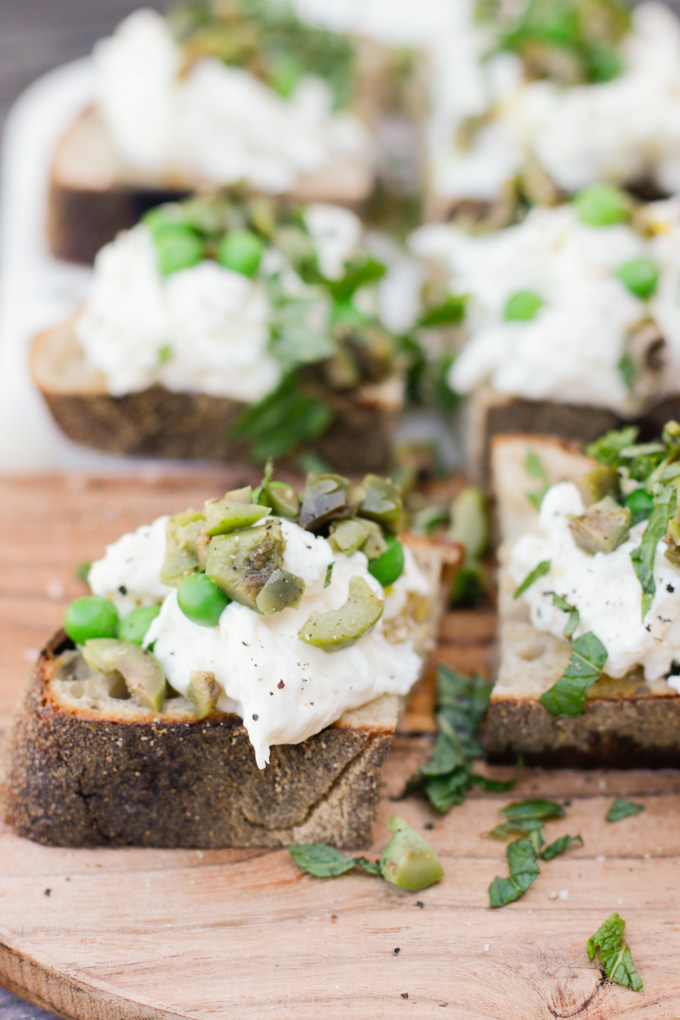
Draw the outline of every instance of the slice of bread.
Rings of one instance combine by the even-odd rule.
[[[526,602],[513,600],[515,586],[504,568],[510,544],[537,525],[537,511],[524,494],[537,490],[537,479],[526,473],[525,462],[529,450],[539,455],[551,485],[562,480],[574,480],[595,463],[567,444],[525,435],[495,437],[491,446],[492,481],[496,496],[502,544],[499,550],[498,617],[498,668],[485,729],[485,750],[490,761],[512,761],[521,753],[527,763],[564,767],[677,767],[680,762],[680,696],[663,680],[647,683],[639,669],[618,680],[603,675],[589,690],[584,713],[577,717],[552,717],[538,700],[561,676],[571,655],[566,641],[532,627]]]
[[[121,231],[134,226],[146,211],[164,202],[179,199],[195,191],[214,192],[218,189],[214,182],[175,175],[158,178],[128,170],[118,156],[103,121],[95,108],[90,106],[70,127],[56,147],[51,168],[48,202],[47,232],[49,248],[56,258],[91,264],[98,251]],[[300,176],[286,197],[303,202],[325,202],[358,208],[370,196],[374,184],[372,168],[353,159],[347,158],[337,160],[321,174]]]
[[[652,439],[658,436],[666,422],[680,416],[680,396],[669,397],[645,408],[638,418],[627,421],[606,408],[589,405],[566,404],[548,400],[539,401],[499,394],[488,386],[482,386],[468,400],[465,414],[466,458],[470,476],[489,486],[492,477],[491,446],[495,436],[526,434],[566,440],[583,447],[609,430],[632,424],[640,426],[640,440]]]
[[[198,722],[184,697],[169,698],[161,716],[141,708],[132,700],[122,700],[109,681],[86,671],[80,680],[72,645],[60,631],[41,653],[8,740],[3,797],[5,819],[22,835],[44,844],[76,847],[124,845],[199,848],[272,846],[321,841],[345,848],[369,844],[379,796],[381,767],[391,745],[403,699],[388,694],[346,714],[334,724],[300,744],[273,746],[270,764],[260,772],[245,729],[239,717],[216,712]],[[440,618],[461,551],[451,543],[414,539],[410,542],[420,567],[429,579],[431,596],[414,604],[392,631],[395,641],[410,637],[423,660],[423,673],[435,645]]]
[[[179,459],[233,460],[248,459],[248,443],[232,436],[232,431],[247,406],[234,400],[197,393],[174,392],[158,386],[117,397],[107,394],[104,378],[88,366],[70,320],[35,337],[31,350],[30,367],[34,382],[40,390],[57,425],[69,438],[88,446],[118,454]],[[380,384],[345,392],[311,392],[335,411],[334,420],[313,449],[337,470],[355,473],[387,471],[391,458],[393,434],[403,406],[403,380],[395,375]]]

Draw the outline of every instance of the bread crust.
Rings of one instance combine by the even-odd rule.
[[[508,544],[499,548],[498,637],[497,651],[498,669],[484,732],[485,753],[490,761],[507,762],[522,754],[526,763],[555,767],[678,767],[680,763],[680,696],[662,680],[647,684],[639,668],[619,680],[603,676],[589,690],[583,714],[573,718],[552,716],[539,701],[541,695],[555,683],[569,662],[569,645],[563,640],[531,626],[527,604],[513,599],[514,585],[503,566],[508,554]],[[537,449],[550,481],[575,479],[593,464],[567,442],[526,435],[494,438],[492,456],[501,540],[508,543],[533,529],[538,515],[523,494],[528,479],[521,474],[523,449]]]
[[[160,178],[146,176],[127,170],[115,151],[102,120],[94,107],[90,107],[77,118],[57,144],[52,163],[48,197],[47,232],[49,249],[56,258],[91,264],[99,250],[120,232],[134,226],[146,211],[164,202],[179,200],[196,191],[212,192],[219,190],[213,182],[170,175]],[[299,177],[292,188],[283,197],[302,202],[328,202],[358,209],[368,200],[373,189],[373,171],[347,159],[343,164],[340,160],[322,174]]]
[[[158,385],[116,398],[106,392],[103,378],[87,368],[71,324],[67,322],[36,337],[31,348],[31,373],[58,427],[75,442],[112,453],[131,456],[211,460],[249,460],[249,442],[232,436],[232,430],[248,405],[233,400],[196,393],[172,392]],[[389,468],[393,437],[403,403],[402,385],[396,376],[381,386],[368,386],[353,392],[311,392],[335,411],[335,418],[328,429],[312,448],[337,470],[351,473],[382,472]]]

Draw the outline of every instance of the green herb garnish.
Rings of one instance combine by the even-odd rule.
[[[508,877],[495,877],[489,887],[490,908],[500,908],[521,898],[533,883],[540,873],[537,857],[534,847],[529,839],[520,839],[509,844],[506,850],[509,873]]]
[[[551,568],[551,560],[544,560],[539,563],[527,576],[516,589],[512,599],[517,599],[524,593],[539,579],[547,574]]]
[[[350,871],[357,867],[363,868],[367,873],[374,875],[379,874],[379,862],[369,862],[365,857],[347,857],[334,847],[326,844],[308,844],[296,846],[289,846],[288,849],[294,861],[304,870],[315,877],[324,878],[337,877]]]
[[[336,561],[332,561],[328,566],[326,572],[324,583],[324,588],[326,588],[330,585],[334,566]]]
[[[473,761],[483,757],[483,750],[475,738],[476,732],[487,711],[492,685],[476,673],[470,678],[441,664],[437,668],[437,734],[432,752],[427,762],[418,768],[406,784],[401,797],[417,791],[423,794],[437,811],[445,813],[454,805],[462,803],[473,784],[494,792],[503,792],[512,788],[522,765],[520,758],[514,777],[507,781],[490,780],[474,772]]]
[[[604,465],[619,466],[620,452],[635,443],[639,430],[636,426],[630,426],[619,430],[612,430],[586,447],[586,454]]]
[[[617,913],[613,913],[605,921],[593,936],[588,939],[587,946],[588,959],[592,961],[598,954],[603,969],[608,979],[613,982],[636,991],[643,991],[643,984],[635,968],[629,948],[623,937],[625,923]]]
[[[622,798],[616,798],[610,806],[606,814],[606,822],[616,822],[625,818],[636,815],[644,810],[644,805],[632,802]]]
[[[548,862],[563,853],[573,844],[577,842],[583,845],[584,841],[580,835],[573,836],[569,835],[564,835],[545,847],[540,854],[541,859]]]
[[[658,543],[666,535],[669,524],[675,513],[677,505],[677,488],[663,486],[654,496],[654,507],[639,545],[629,554],[642,589],[642,620],[644,620],[651,607],[656,590],[653,571]]]
[[[588,691],[600,676],[607,658],[607,651],[596,635],[589,631],[572,642],[570,659],[565,671],[558,681],[540,697],[540,703],[553,715],[578,716],[583,712]]]
[[[569,614],[563,633],[566,639],[571,640],[580,620],[580,615],[578,609],[569,603],[561,596],[552,591],[553,605]]]
[[[507,821],[516,824],[537,821],[541,822],[564,817],[565,813],[563,807],[556,802],[542,799],[531,800],[513,803],[507,806],[500,811]]]
[[[466,305],[470,295],[448,295],[442,302],[426,310],[418,321],[417,325],[424,328],[443,325],[455,325],[464,321],[466,312]]]
[[[316,440],[329,428],[334,416],[333,411],[327,405],[301,392],[294,374],[284,379],[278,388],[256,404],[250,405],[240,419],[234,430],[234,436],[247,437],[253,441],[253,455],[256,460],[264,461],[271,457],[277,458],[292,452],[302,443]]]
[[[550,486],[550,482],[549,477],[541,459],[535,451],[529,450],[525,458],[524,467],[527,474],[541,481],[543,486],[535,492],[529,492],[525,493],[527,498],[538,511],[539,511],[544,497]]]

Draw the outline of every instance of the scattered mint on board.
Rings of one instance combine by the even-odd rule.
[[[625,921],[616,913],[612,913],[592,937],[587,940],[587,952],[589,960],[593,961],[597,955],[607,978],[613,982],[636,991],[643,991],[643,984],[635,968],[630,950],[623,936]]]
[[[529,839],[520,839],[509,844],[506,850],[509,872],[509,877],[496,876],[489,887],[489,904],[491,908],[500,908],[521,898],[538,876],[540,871],[535,850]]]
[[[616,798],[612,803],[607,811],[606,818],[606,822],[616,822],[625,818],[634,816],[644,810],[644,805],[635,803],[622,798]]]

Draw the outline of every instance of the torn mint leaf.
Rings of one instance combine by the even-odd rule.
[[[541,859],[547,862],[560,855],[566,851],[573,843],[578,842],[584,846],[584,841],[580,835],[573,836],[569,835],[564,835],[545,847],[540,854]]]
[[[669,524],[675,513],[677,505],[677,488],[664,486],[654,493],[654,507],[639,545],[629,554],[642,588],[642,620],[644,620],[652,604],[656,588],[653,572],[658,542],[666,535]]]
[[[610,806],[605,817],[607,822],[614,822],[636,815],[644,810],[644,805],[635,803],[621,798],[616,798]]]
[[[506,877],[496,876],[489,887],[489,904],[491,908],[500,908],[521,898],[540,873],[536,853],[530,839],[521,839],[509,844],[506,850],[506,854],[510,875]]]
[[[596,635],[589,631],[572,642],[570,660],[564,673],[556,683],[540,697],[540,703],[553,715],[578,716],[583,712],[588,690],[600,676],[607,658],[607,651]]]
[[[643,991],[643,984],[635,968],[629,948],[623,937],[625,923],[618,913],[613,913],[605,921],[593,936],[588,939],[587,946],[587,952],[589,960],[593,961],[596,955],[599,955],[601,965],[607,978],[613,982],[636,991]]]
[[[547,574],[551,568],[551,560],[544,560],[539,563],[527,576],[516,589],[512,599],[517,599],[525,592],[539,579]]]

